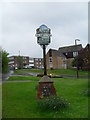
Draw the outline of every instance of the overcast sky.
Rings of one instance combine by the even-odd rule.
[[[84,48],[88,42],[88,3],[86,2],[80,2],[82,3],[74,2],[68,2],[60,3],[62,2],[57,3],[53,2],[49,3],[44,2],[42,3],[38,2],[33,3],[27,2],[17,2],[15,3],[4,3],[2,7],[3,8],[2,17],[2,36],[1,34],[2,42],[2,48],[6,50],[11,54],[9,55],[17,55],[19,54],[19,50],[21,55],[27,55],[31,57],[42,57],[42,48],[37,44],[37,40],[35,36],[36,30],[40,25],[44,24],[48,26],[51,30],[52,33],[51,42],[49,46],[47,46],[47,52],[50,48],[54,49],[58,49],[60,47],[66,46],[73,45],[75,44],[75,40],[77,37],[81,41],[76,43],[81,44]]]

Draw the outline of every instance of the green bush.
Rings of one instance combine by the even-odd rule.
[[[45,111],[49,110],[50,111],[54,110],[57,111],[62,109],[60,108],[67,108],[69,105],[67,101],[62,98],[61,98],[57,96],[52,96],[42,99],[38,100],[38,107],[41,111]]]
[[[81,94],[85,96],[86,96],[90,97],[90,89],[86,88],[87,89],[83,89]]]
[[[8,56],[9,54],[4,50],[2,50],[2,71],[3,73],[7,73],[8,71],[8,63],[9,61]]]

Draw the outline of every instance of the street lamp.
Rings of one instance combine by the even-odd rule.
[[[79,39],[75,39],[75,45],[77,45],[77,41],[81,41]]]
[[[77,78],[79,78],[78,67],[78,58],[76,59],[76,63],[77,69],[76,70]],[[77,41],[81,41],[79,39],[75,39],[75,45],[77,45]],[[78,51],[76,51],[76,58],[78,55]]]
[[[40,98],[48,97],[52,95],[56,95],[56,91],[54,87],[53,82],[47,75],[47,71],[46,67],[47,69],[46,64],[46,46],[50,44],[50,38],[52,35],[51,36],[51,32],[50,28],[49,28],[45,25],[41,25],[40,27],[36,29],[36,35],[35,35],[37,38],[37,42],[43,49],[43,55],[44,69],[44,75],[39,82],[38,90],[37,95],[37,99],[42,99]]]

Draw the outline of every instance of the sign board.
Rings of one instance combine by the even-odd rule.
[[[51,33],[50,32],[51,30],[45,25],[41,25],[36,31],[37,43],[40,45],[48,45],[50,42]]]

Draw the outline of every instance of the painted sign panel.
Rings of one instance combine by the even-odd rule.
[[[36,31],[37,43],[41,45],[48,45],[50,42],[50,36],[51,38],[50,29],[45,25],[41,25]]]

